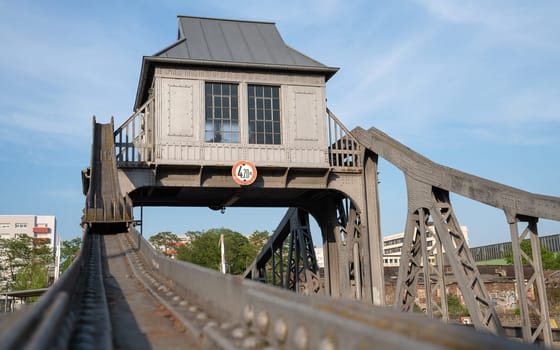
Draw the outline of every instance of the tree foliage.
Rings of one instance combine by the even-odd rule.
[[[3,289],[8,290],[20,290],[44,288],[48,286],[48,268],[53,262],[53,254],[52,250],[48,244],[38,241],[34,241],[31,237],[25,236],[19,236],[12,239],[0,239],[0,255],[2,258],[1,273]]]
[[[241,274],[253,260],[256,254],[255,249],[250,242],[248,238],[237,232],[224,228],[215,228],[204,232],[194,231],[187,232],[190,241],[187,245],[179,247],[177,251],[177,259],[186,261],[217,270],[219,270],[221,260],[221,256],[219,243],[221,234],[224,234],[224,238],[226,269],[230,274]]]
[[[556,270],[560,269],[560,255],[552,252],[546,249],[541,247],[541,258],[544,270]],[[524,240],[520,243],[520,247],[523,252],[532,259],[532,249],[531,245],[530,240]],[[508,264],[513,264],[513,255],[509,251],[505,258]],[[524,258],[522,258],[522,265],[528,265],[528,261]]]
[[[168,252],[171,247],[175,248],[177,243],[180,241],[178,236],[168,231],[164,231],[156,234],[149,238],[150,242],[157,251],[165,255],[169,256]]]
[[[81,248],[82,241],[80,237],[77,237],[73,239],[68,241],[61,241],[60,258],[60,275],[68,268],[78,255]]]
[[[269,232],[265,230],[266,231],[256,231],[248,237],[249,240],[254,249],[255,253],[255,256],[258,255],[264,246],[268,241],[270,237],[270,233]]]

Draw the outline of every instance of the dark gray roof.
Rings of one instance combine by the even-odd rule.
[[[300,66],[322,68],[328,67],[286,46],[274,23],[226,20],[194,17],[179,17],[179,36],[176,44],[160,52],[156,56],[182,59],[229,62],[290,66]]]
[[[268,22],[245,21],[184,16],[179,16],[179,29],[178,38],[176,42],[152,56],[144,57],[135,107],[136,108],[144,101],[150,70],[155,62],[181,64],[206,65],[217,67],[236,67],[256,69],[267,69],[289,71],[297,71],[324,75],[327,80],[339,69],[327,66],[301,53],[285,44],[274,23]]]

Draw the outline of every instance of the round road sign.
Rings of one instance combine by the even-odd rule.
[[[232,168],[232,176],[234,180],[237,184],[244,185],[249,185],[253,183],[256,179],[257,175],[257,170],[254,164],[249,161],[244,160],[240,160],[235,163]]]

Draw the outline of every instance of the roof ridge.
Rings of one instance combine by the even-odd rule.
[[[248,23],[267,24],[271,24],[276,25],[276,23],[274,22],[268,21],[248,20],[233,19],[219,18],[196,16],[178,15],[177,18],[185,18],[196,19],[207,20],[222,21],[233,22]]]

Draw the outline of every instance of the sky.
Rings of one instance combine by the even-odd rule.
[[[531,192],[560,197],[560,68],[560,35],[560,2],[420,0],[400,1],[337,0],[233,1],[118,1],[0,1],[0,215],[57,215],[57,231],[64,240],[81,235],[80,220],[86,197],[82,194],[80,171],[89,165],[93,114],[99,122],[108,122],[113,115],[118,126],[131,115],[143,56],[152,55],[177,40],[177,15],[275,22],[286,44],[329,66],[341,67],[327,85],[327,105],[349,129],[376,127],[434,162]],[[144,236],[167,230],[176,233],[226,227],[248,235],[257,230],[274,230],[286,209],[227,209],[224,215],[206,208],[143,208]],[[454,195],[451,199],[460,224],[468,227],[471,247],[510,240],[504,214],[498,210]],[[387,162],[379,161],[379,183],[382,233],[387,235],[403,231],[406,218],[406,195],[403,175]],[[560,233],[560,223],[541,219],[538,232],[543,235]]]

